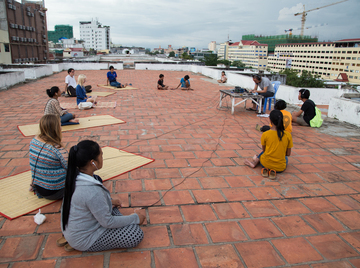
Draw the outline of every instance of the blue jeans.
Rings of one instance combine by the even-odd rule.
[[[78,124],[80,123],[70,122],[68,121],[72,119],[73,119],[73,115],[71,113],[67,113],[62,116],[60,116],[61,122],[61,126],[67,125],[71,125]]]
[[[110,85],[114,87],[120,87],[121,85],[122,84],[116,81],[112,81],[114,82],[110,82]]]
[[[260,157],[264,152],[262,151],[257,157],[259,160],[260,165],[264,168],[266,168],[261,164]],[[286,162],[286,166],[287,168],[288,162],[288,158],[289,157],[285,156]],[[282,171],[275,171],[278,173],[282,173],[284,170],[285,172],[286,167],[285,169]]]

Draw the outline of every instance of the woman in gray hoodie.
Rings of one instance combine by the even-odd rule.
[[[69,152],[68,167],[65,185],[65,191],[62,210],[62,221],[61,225],[64,236],[71,247],[80,251],[100,251],[118,248],[127,248],[136,247],[142,240],[144,235],[139,226],[145,220],[145,216],[134,213],[128,216],[123,216],[115,206],[120,206],[119,200],[112,200],[109,191],[102,185],[102,180],[99,176],[94,175],[94,171],[102,168],[103,162],[103,157],[101,148],[95,141],[85,140],[72,147]]]

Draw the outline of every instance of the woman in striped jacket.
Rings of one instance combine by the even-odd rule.
[[[61,141],[62,136],[61,131],[60,119],[57,115],[49,114],[43,116],[40,120],[40,134],[31,140],[29,150],[29,155],[32,178],[32,182],[30,190],[33,190],[39,197],[43,197],[47,199],[54,200],[62,199],[64,194],[64,190],[67,167],[67,158],[68,152],[63,147]]]

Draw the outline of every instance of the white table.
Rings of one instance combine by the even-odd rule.
[[[219,107],[222,107],[222,101],[225,97],[229,96],[231,99],[231,114],[235,113],[234,112],[234,107],[242,103],[244,103],[244,107],[246,107],[246,101],[250,99],[251,100],[255,102],[258,106],[258,113],[261,113],[262,109],[262,102],[263,96],[259,95],[255,95],[251,93],[234,93],[233,90],[220,90],[220,100]],[[243,99],[239,102],[235,103],[235,99],[239,99],[237,98]]]

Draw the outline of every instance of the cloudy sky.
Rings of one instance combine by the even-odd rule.
[[[285,29],[297,29],[301,27],[301,16],[294,16],[294,13],[303,11],[303,5],[308,10],[334,3],[340,0],[223,0],[209,0],[205,1],[189,0],[111,0],[104,1],[95,0],[45,0],[45,5],[48,9],[47,16],[48,30],[54,30],[54,26],[58,24],[68,24],[73,26],[75,38],[79,38],[79,21],[89,21],[97,18],[100,23],[110,26],[110,36],[113,43],[125,46],[142,46],[147,48],[166,47],[170,44],[175,48],[184,46],[200,48],[206,48],[209,42],[214,41],[221,43],[229,39],[235,42],[241,40],[242,35],[248,34],[265,35],[273,35],[284,34]],[[348,0],[348,1],[314,11],[308,12],[305,27],[313,27],[305,30],[305,35],[317,36],[320,41],[338,40],[348,38],[360,38],[360,0]],[[292,34],[300,34],[300,30],[294,30]]]

